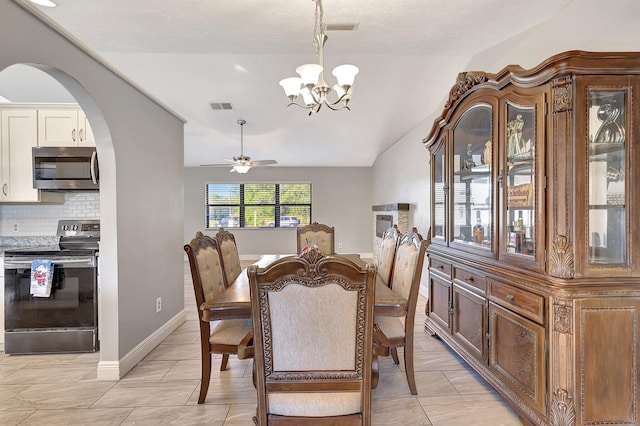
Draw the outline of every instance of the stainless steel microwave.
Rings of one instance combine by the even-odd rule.
[[[32,147],[33,187],[37,189],[58,190],[99,190],[99,179],[97,155],[95,147]]]

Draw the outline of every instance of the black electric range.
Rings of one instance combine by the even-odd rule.
[[[5,251],[4,260],[5,282],[5,354],[17,354],[84,352],[96,351],[99,347],[98,332],[98,273],[97,258],[100,235],[100,225],[98,220],[59,220],[57,234],[59,244],[52,246],[16,248]],[[50,279],[44,293],[36,277],[37,265],[42,263],[51,265],[46,272]]]

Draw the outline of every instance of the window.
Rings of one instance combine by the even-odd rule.
[[[220,227],[231,228],[236,227],[245,228],[294,227],[311,224],[311,183],[208,183],[206,187],[206,229],[214,229]]]

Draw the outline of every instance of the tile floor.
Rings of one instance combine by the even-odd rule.
[[[0,425],[225,425],[251,425],[256,405],[255,391],[252,384],[250,361],[230,360],[230,369],[224,372],[215,369],[220,361],[215,361],[209,391],[205,404],[197,405],[200,370],[198,326],[189,270],[185,264],[185,307],[188,313],[186,322],[173,333],[119,382],[96,381],[96,366],[99,354],[8,356],[0,353]],[[403,371],[388,358],[380,358],[380,383],[371,396],[373,425],[450,425],[473,426],[521,425],[518,417],[487,384],[439,340],[428,335],[423,330],[424,309],[419,307],[416,322],[415,369],[419,395],[410,394]],[[425,300],[421,297],[420,306],[424,306]]]

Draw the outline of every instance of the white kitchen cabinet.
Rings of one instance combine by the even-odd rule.
[[[84,112],[76,107],[71,108],[38,108],[38,146],[74,146],[86,147],[95,146],[95,139],[88,120]]]
[[[64,202],[64,194],[58,193],[41,191],[33,188],[32,163],[32,148],[37,142],[37,110],[33,108],[18,109],[10,108],[0,110],[0,160],[1,170],[0,201],[5,202]]]

